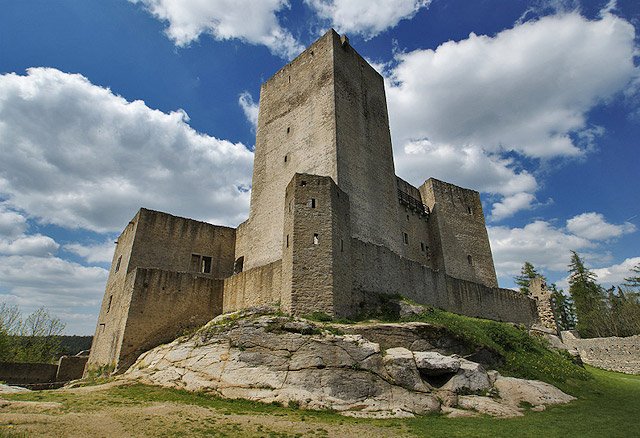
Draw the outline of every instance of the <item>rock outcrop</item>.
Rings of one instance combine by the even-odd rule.
[[[208,391],[227,398],[243,398],[267,403],[276,402],[308,409],[333,409],[345,415],[364,417],[402,417],[441,411],[441,406],[449,407],[447,412],[459,414],[459,407],[499,416],[512,416],[521,411],[519,404],[524,400],[536,406],[570,401],[572,397],[547,384],[500,377],[495,371],[487,372],[482,365],[456,355],[447,355],[434,351],[422,351],[399,347],[384,349],[361,334],[345,334],[330,326],[320,326],[305,320],[269,314],[245,312],[218,317],[193,335],[181,338],[143,354],[125,374],[124,378],[167,387],[181,388],[192,391]],[[501,398],[485,397],[485,393],[496,393],[497,388]],[[533,389],[524,391],[515,382],[519,381]]]

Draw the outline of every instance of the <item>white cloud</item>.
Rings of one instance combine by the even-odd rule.
[[[588,239],[570,234],[561,229],[554,227],[550,222],[538,220],[519,228],[511,228],[503,226],[487,227],[496,269],[498,276],[503,277],[518,274],[524,262],[529,261],[537,268],[561,272],[566,271],[570,258],[570,250],[580,250],[594,248],[595,244]]]
[[[38,234],[32,235],[22,235],[14,239],[8,240],[0,240],[0,254],[11,255],[20,255],[43,256],[53,255],[58,250],[59,246],[51,237]]]
[[[603,132],[602,128],[590,125],[587,120],[587,111],[626,88],[639,75],[634,63],[634,27],[625,20],[604,12],[600,20],[590,21],[576,13],[567,13],[517,25],[492,37],[472,34],[466,40],[446,42],[434,50],[417,50],[396,55],[396,65],[387,70],[387,91],[390,121],[398,174],[416,185],[432,175],[486,192],[508,197],[493,206],[493,219],[498,220],[534,205],[537,184],[533,174],[520,170],[514,157],[544,158],[581,155],[592,147]],[[504,153],[516,151],[506,160]]]
[[[246,118],[251,124],[254,129],[257,127],[258,119],[259,108],[259,104],[254,101],[250,93],[245,91],[239,95],[238,102],[242,109]]]
[[[630,270],[639,264],[640,264],[640,257],[634,257],[632,258],[627,258],[621,263],[602,268],[592,269],[592,270],[597,276],[598,282],[605,287],[608,287],[612,285],[620,285],[626,282],[623,278],[637,275]]]
[[[114,239],[107,239],[105,242],[97,244],[90,244],[72,243],[63,245],[63,249],[78,255],[90,263],[111,263],[115,248]]]
[[[511,216],[516,212],[532,208],[532,205],[535,200],[535,196],[529,193],[516,193],[516,194],[504,197],[501,201],[493,204],[491,215],[491,219],[497,221]]]
[[[360,34],[367,38],[371,38],[390,28],[395,27],[402,19],[411,19],[422,8],[426,8],[432,0],[351,0],[347,1],[331,0],[304,0],[317,13],[320,18],[330,21],[332,26],[340,33],[355,33]]]
[[[5,238],[11,238],[22,234],[27,229],[27,221],[25,217],[14,211],[9,210],[0,204],[0,239]]]
[[[590,21],[576,13],[541,18],[498,33],[495,37],[471,35],[466,40],[445,42],[435,50],[420,50],[396,55],[398,65],[390,71],[389,101],[391,121],[396,143],[403,145],[409,140],[428,138],[431,142],[461,145],[476,145],[488,151],[514,150],[532,157],[544,157],[581,154],[580,146],[570,136],[588,129],[586,114],[593,106],[623,89],[638,73],[634,65],[634,26],[623,19],[607,14],[597,21]]]
[[[187,114],[180,110],[168,114],[149,108],[141,101],[130,102],[106,89],[93,85],[85,77],[48,68],[32,68],[25,77],[11,73],[0,76],[0,193],[6,200],[5,204],[43,222],[70,228],[78,227],[100,232],[119,231],[141,206],[226,225],[234,225],[245,218],[248,207],[253,155],[245,146],[198,133],[189,126]]]
[[[618,225],[611,224],[607,222],[602,214],[593,212],[588,212],[576,216],[568,220],[566,226],[569,231],[578,236],[593,240],[604,240],[620,236],[629,233],[633,232],[637,229],[633,224],[628,222]]]
[[[157,19],[168,22],[167,36],[179,46],[185,46],[196,40],[203,34],[207,34],[218,40],[238,39],[245,42],[256,45],[263,45],[269,48],[272,53],[290,60],[304,49],[289,32],[280,26],[276,13],[290,7],[288,0],[194,0],[186,1],[164,0],[128,0],[136,4],[141,3]]]
[[[52,315],[60,317],[67,324],[66,333],[92,334],[95,328],[96,309],[101,302],[108,271],[97,267],[86,267],[54,257],[14,256],[0,256],[0,289],[2,301],[17,304],[26,315],[41,306],[46,306]]]

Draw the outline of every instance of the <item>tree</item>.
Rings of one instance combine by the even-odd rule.
[[[51,362],[57,360],[60,350],[60,336],[65,326],[60,319],[49,314],[45,308],[39,308],[23,320],[17,306],[10,306],[5,303],[0,303],[0,360],[14,362]]]
[[[631,269],[631,271],[635,274],[629,277],[625,277],[624,279],[627,283],[623,284],[628,287],[639,288],[640,288],[640,262]]]
[[[521,275],[514,277],[514,280],[517,285],[520,286],[519,290],[522,294],[526,295],[530,294],[529,286],[532,279],[539,276],[544,277],[536,271],[535,267],[529,262],[525,260],[525,262],[521,269]]]
[[[573,330],[576,326],[576,321],[575,306],[571,296],[565,295],[563,289],[558,289],[555,283],[551,285],[551,303],[553,312],[559,329],[562,330]]]
[[[571,251],[572,255],[569,267],[569,292],[575,304],[577,320],[576,327],[581,336],[586,338],[608,336],[607,323],[607,310],[605,304],[604,292],[601,287],[596,281],[597,276],[585,266],[583,261],[576,251]]]

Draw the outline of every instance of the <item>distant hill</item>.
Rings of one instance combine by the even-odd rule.
[[[59,336],[60,344],[60,351],[61,355],[68,355],[73,356],[80,352],[86,350],[90,350],[93,336],[82,336],[74,335],[72,336]]]

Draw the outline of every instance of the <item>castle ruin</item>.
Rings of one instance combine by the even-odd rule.
[[[347,38],[331,30],[261,86],[249,219],[233,229],[140,208],[118,239],[88,364],[90,368],[105,366],[123,372],[143,352],[205,323],[217,315],[257,305],[276,304],[284,312],[299,316],[319,312],[336,317],[349,317],[362,313],[382,295],[399,294],[412,300],[462,314],[530,325],[538,319],[535,300],[498,286],[479,193],[431,178],[417,188],[395,175],[383,78],[350,45]]]

